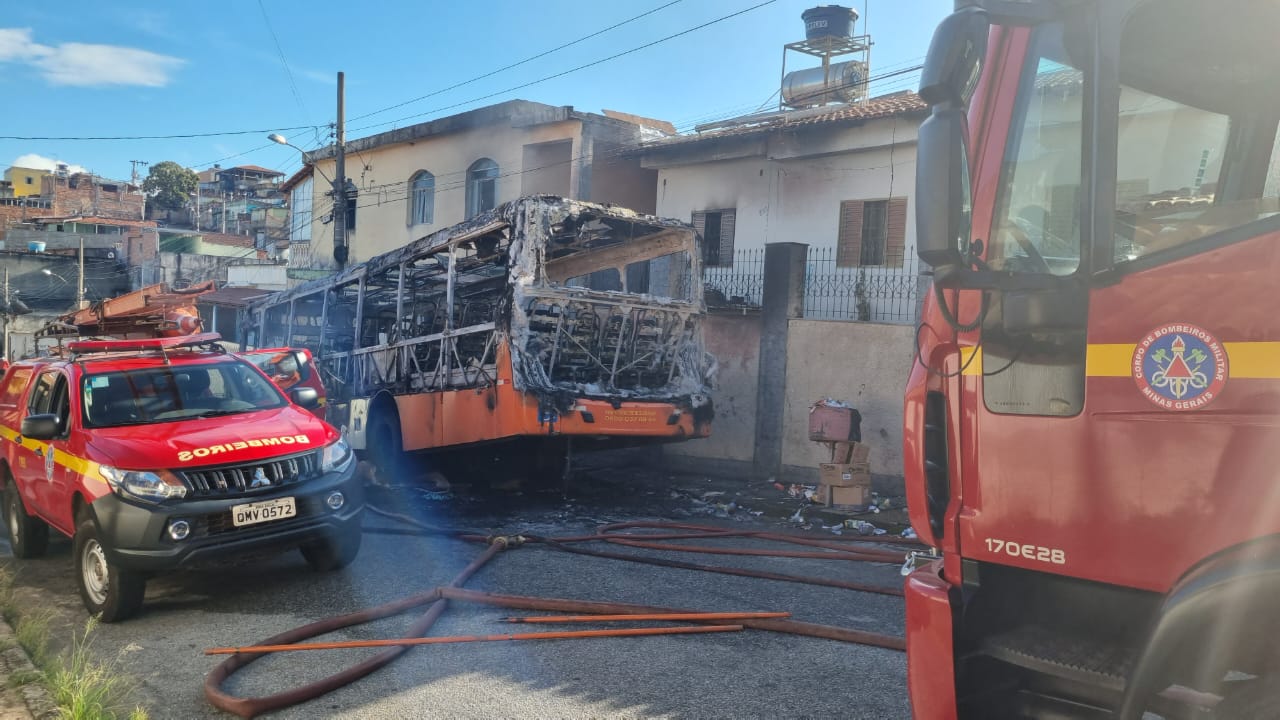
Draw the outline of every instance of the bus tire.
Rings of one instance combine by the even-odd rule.
[[[46,553],[49,536],[49,526],[41,520],[28,514],[19,495],[16,485],[11,477],[7,477],[4,495],[5,519],[8,532],[8,537],[14,557],[21,559],[26,559],[42,557]]]
[[[407,465],[404,459],[403,443],[398,415],[393,409],[382,408],[373,415],[367,428],[368,446],[368,460],[374,464],[381,475],[389,485],[401,484],[407,480],[402,475]]]
[[[85,515],[78,525],[73,542],[77,583],[84,605],[91,615],[97,615],[100,622],[111,623],[124,620],[135,615],[142,605],[145,592],[146,578],[140,573],[124,568],[110,561],[95,521],[91,516]]]

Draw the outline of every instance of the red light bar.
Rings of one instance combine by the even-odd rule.
[[[222,340],[219,333],[201,333],[192,335],[175,337],[115,340],[76,341],[67,343],[67,349],[72,353],[80,354],[156,350],[162,350],[202,345]]]

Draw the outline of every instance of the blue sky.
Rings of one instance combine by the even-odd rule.
[[[515,91],[507,89],[604,58],[759,4],[765,0],[676,0],[605,1],[564,0],[463,2],[376,0],[365,3],[277,0],[225,0],[221,3],[85,2],[74,0],[57,3],[7,2],[0,24],[0,136],[137,136],[280,129],[293,126],[322,126],[334,120],[336,70],[346,72],[348,139],[516,98],[596,112],[606,108],[669,120],[682,130],[703,122],[775,106],[783,44],[804,38],[800,12],[818,3],[806,0],[781,0],[615,60]],[[267,143],[264,131],[250,134],[167,140],[0,140],[0,167],[32,155],[85,167],[101,175],[127,180],[133,160],[173,160],[188,166],[257,164],[292,173],[300,164],[296,150]],[[920,63],[936,23],[951,10],[953,0],[867,0],[873,78]],[[501,68],[657,8],[663,8],[629,24],[520,66],[387,112],[362,116]],[[294,144],[310,149],[324,143],[327,129],[283,131]],[[918,72],[873,83],[874,94],[914,88]],[[789,53],[788,69],[799,69],[809,58]],[[851,3],[861,14],[863,0]]]

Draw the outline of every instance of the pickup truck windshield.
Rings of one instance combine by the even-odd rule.
[[[235,362],[205,365],[173,366],[86,374],[82,379],[81,393],[85,427],[106,427],[183,420],[232,414],[284,406],[287,402],[277,389],[247,364]]]

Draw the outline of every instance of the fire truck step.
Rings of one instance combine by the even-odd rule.
[[[1049,629],[1042,626],[1028,625],[987,637],[981,647],[981,653],[1013,665],[1047,675],[1120,692],[1124,686],[1124,679],[1134,660],[1134,649],[1101,640]]]

